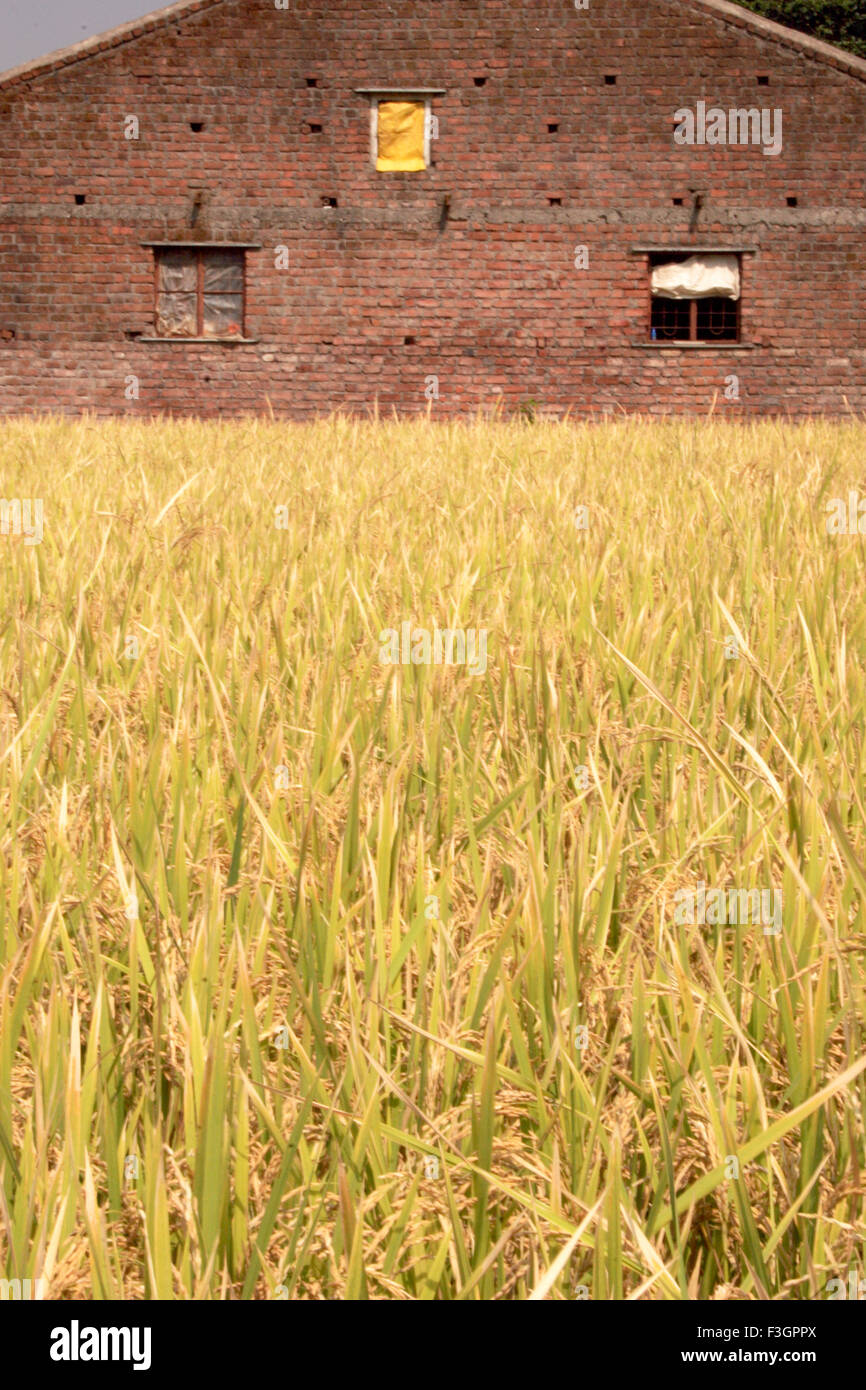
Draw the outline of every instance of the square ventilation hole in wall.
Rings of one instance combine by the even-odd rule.
[[[770,81],[769,75],[765,74],[758,74],[757,77],[757,85],[768,86]]]
[[[786,200],[788,208],[794,208],[798,206],[798,196],[788,196]]]
[[[194,120],[190,122],[190,128],[193,133],[200,133],[204,130],[205,124],[203,120]]]
[[[612,86],[617,84],[617,76],[614,74],[606,74],[604,77],[604,81],[605,85]]]
[[[488,80],[486,76],[476,76],[474,79],[474,83],[476,87],[481,88],[485,86]]]
[[[338,208],[338,201],[337,197],[329,195],[321,195],[321,204],[323,207],[334,208]]]
[[[547,129],[549,134],[554,134],[558,133],[559,129],[559,122],[548,122]]]
[[[81,193],[76,193],[74,196],[75,205],[79,206],[83,206],[86,202],[86,195]]]

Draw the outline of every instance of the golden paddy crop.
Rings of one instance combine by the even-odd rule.
[[[864,730],[866,726],[864,543],[858,532],[828,533],[828,507],[862,482],[866,425],[626,421],[595,426],[517,422],[110,423],[6,421],[0,434],[3,497],[43,501],[43,538],[0,534],[0,1273],[42,1282],[45,1298],[825,1298],[829,1280],[864,1276]],[[781,921],[677,916],[676,904],[703,888],[746,901],[773,891]],[[457,636],[484,633],[484,662],[460,662]]]

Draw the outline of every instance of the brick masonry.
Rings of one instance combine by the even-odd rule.
[[[866,410],[866,64],[717,0],[562,0],[293,0],[286,11],[270,0],[196,0],[0,78],[0,413],[233,414],[267,411],[302,418],[338,409],[462,414],[531,402],[550,412],[706,413],[747,414],[841,414]],[[154,254],[142,241],[244,241],[261,247],[247,252],[247,336],[255,341],[228,345],[154,342]],[[648,261],[635,247],[753,247],[743,258],[742,345],[683,348],[648,346]],[[440,126],[431,169],[411,174],[377,173],[370,156],[369,99],[356,88],[445,88],[432,107]],[[774,159],[757,147],[678,146],[673,138],[674,112],[704,100],[711,106],[782,109],[784,150]],[[124,138],[129,115],[139,119],[139,140]],[[275,268],[279,245],[289,247],[289,269]],[[576,247],[588,248],[589,268],[575,269]],[[739,401],[724,396],[731,375],[739,379]]]

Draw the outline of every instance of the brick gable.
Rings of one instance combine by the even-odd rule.
[[[866,409],[866,330],[852,306],[865,298],[866,63],[717,0],[590,1],[589,9],[502,0],[295,1],[287,12],[263,0],[191,0],[0,79],[0,410],[120,413],[276,411],[300,417],[338,408],[466,413],[496,405],[558,411],[706,411],[796,414]],[[246,343],[154,343],[154,241],[247,243]],[[742,343],[664,348],[648,340],[648,248],[742,251]],[[379,173],[371,160],[368,88],[435,88],[433,166],[418,173]],[[782,110],[785,138],[778,158],[752,146],[676,146],[674,113],[702,102],[721,108]],[[139,139],[124,138],[128,117],[138,120]]]

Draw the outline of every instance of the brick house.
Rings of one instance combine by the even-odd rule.
[[[185,1],[0,77],[0,413],[233,414],[268,411],[300,418],[338,409],[469,414],[498,404],[582,415],[609,411],[702,412],[798,415],[866,411],[866,62],[717,0],[205,0]]]

